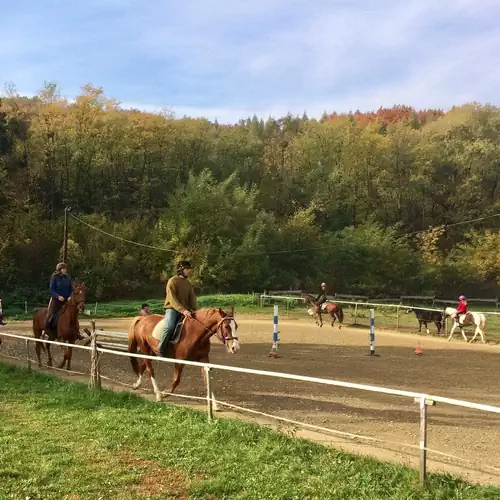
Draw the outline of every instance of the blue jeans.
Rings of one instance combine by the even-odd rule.
[[[181,316],[181,313],[174,309],[170,308],[165,310],[164,324],[164,328],[158,348],[158,354],[162,356],[166,356],[167,346],[175,331],[176,326]]]

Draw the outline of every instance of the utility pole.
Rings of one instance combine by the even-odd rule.
[[[72,209],[69,207],[65,207],[64,214],[64,232],[63,253],[63,262],[67,263],[68,238],[68,212]]]

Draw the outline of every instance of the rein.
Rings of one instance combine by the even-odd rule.
[[[203,326],[205,331],[211,333],[213,336],[222,326],[222,325],[225,321],[229,321],[234,320],[234,316],[226,316],[222,318],[221,318],[214,328],[209,328],[202,322],[196,318],[191,316],[191,320],[192,319],[198,323]],[[225,345],[229,340],[239,340],[238,337],[234,336],[227,336],[227,337],[223,335],[223,341]]]

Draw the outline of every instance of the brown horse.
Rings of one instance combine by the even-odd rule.
[[[303,299],[304,302],[309,304],[310,306],[309,312],[314,318],[318,326],[323,327],[322,314],[323,313],[331,314],[330,315],[332,319],[331,325],[333,328],[336,318],[339,322],[339,329],[341,329],[344,317],[342,307],[335,303],[328,302],[322,305],[323,307],[319,306],[311,295],[306,295]]]
[[[210,339],[214,334],[225,345],[229,353],[235,353],[240,347],[237,332],[237,325],[234,319],[234,307],[227,313],[221,309],[200,309],[193,313],[193,317],[184,319],[181,334],[176,344],[169,343],[167,355],[175,359],[209,363]],[[157,354],[159,341],[164,322],[162,315],[154,314],[149,316],[139,316],[134,318],[128,333],[128,352],[137,353],[138,346],[142,354],[151,355]],[[163,397],[173,393],[180,382],[184,364],[174,364],[174,370],[171,391],[162,393],[157,386],[154,376],[151,360],[147,359],[143,360],[139,368],[139,358],[130,357],[132,367],[138,378],[133,387],[136,389],[140,387],[144,371],[147,370],[151,379],[157,402]],[[205,370],[202,369],[205,385],[207,384]]]
[[[63,305],[60,311],[57,326],[57,331],[47,330],[45,325],[47,317],[48,308],[43,308],[38,310],[33,313],[33,332],[35,338],[41,338],[44,332],[47,334],[50,340],[56,340],[73,344],[78,338],[79,330],[78,313],[85,311],[86,289],[85,284],[81,283],[73,286],[73,293],[67,303]],[[39,366],[41,366],[41,353],[42,345],[48,356],[48,366],[52,366],[52,358],[50,350],[50,344],[43,344],[37,341],[35,348]],[[67,361],[67,370],[71,369],[72,350],[71,346],[65,349],[63,360],[58,367],[63,368]]]

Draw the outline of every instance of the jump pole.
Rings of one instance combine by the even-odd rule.
[[[369,355],[372,356],[380,356],[375,354],[375,316],[374,309],[370,309],[370,321],[369,342],[369,348],[370,350]]]
[[[279,313],[278,305],[274,305],[273,328],[273,340],[271,352],[269,353],[268,357],[275,358],[275,359],[281,357],[278,353],[279,332],[278,327],[278,311]]]

